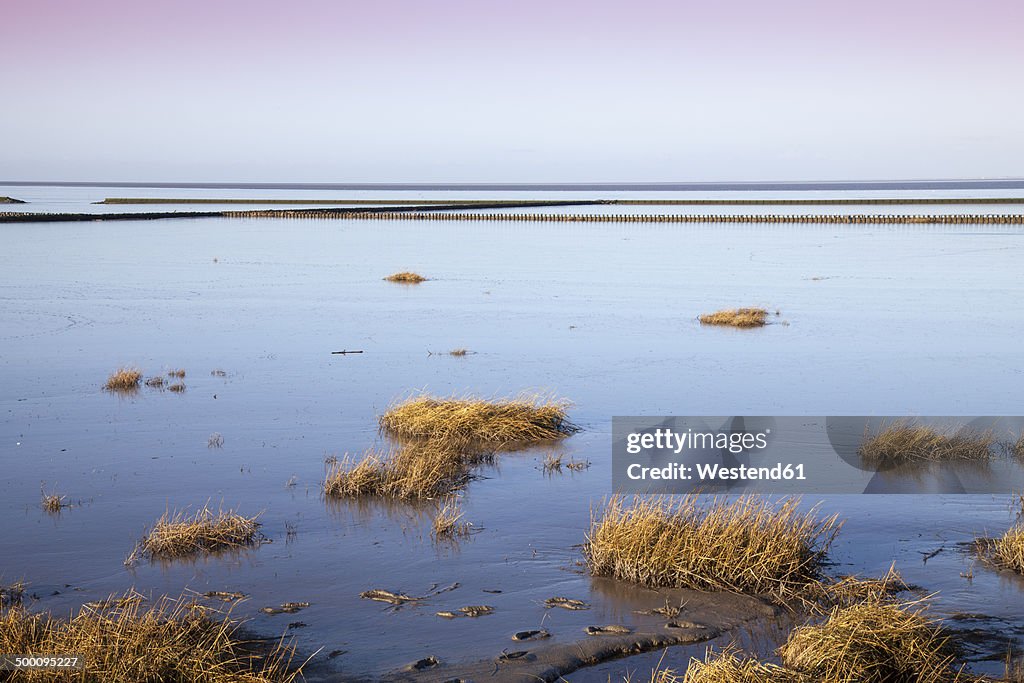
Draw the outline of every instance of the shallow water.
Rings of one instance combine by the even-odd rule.
[[[610,417],[623,414],[874,415],[1017,415],[1023,368],[1020,265],[1024,233],[1009,226],[650,225],[205,219],[201,220],[3,225],[0,258],[0,506],[5,532],[0,542],[0,584],[25,578],[40,608],[60,612],[132,586],[147,593],[241,589],[251,597],[234,609],[262,634],[282,634],[293,621],[308,625],[291,631],[305,652],[348,650],[328,664],[345,673],[378,675],[431,653],[447,661],[493,656],[511,645],[510,633],[542,624],[559,639],[576,640],[588,624],[631,622],[637,592],[591,581],[576,564],[591,510],[611,491]],[[391,401],[418,389],[498,395],[541,390],[574,400],[571,417],[585,429],[553,449],[592,464],[588,470],[547,476],[540,465],[550,447],[503,455],[462,495],[466,517],[478,531],[455,547],[431,541],[429,507],[323,501],[319,491],[326,455],[359,452],[379,442],[375,419]],[[937,611],[989,614],[1024,627],[1024,583],[978,564],[962,546],[978,535],[1000,533],[1016,519],[1008,496],[827,496],[820,506],[848,520],[833,549],[836,573],[882,574],[894,560],[908,581],[938,592]],[[272,544],[235,555],[127,569],[121,563],[144,531],[164,510],[209,503],[261,515]],[[187,369],[185,394],[148,389],[124,398],[100,390],[109,371],[133,363],[152,375],[176,366]],[[751,331],[702,328],[694,318],[704,311],[738,305],[764,305],[786,322]],[[460,588],[395,612],[358,594],[379,587],[420,595],[457,581]],[[445,621],[433,613],[475,603],[495,606],[493,616]],[[589,612],[546,611],[540,603],[555,594],[593,602]],[[40,488],[66,494],[75,505],[52,517],[39,508]],[[433,279],[414,288],[383,282],[383,275],[414,269]],[[288,601],[313,603],[299,614],[267,616],[258,609]],[[578,676],[606,677],[637,665],[622,661]],[[78,207],[86,193],[76,187],[65,201]],[[444,353],[459,346],[477,353],[457,359]],[[223,448],[206,447],[212,432],[224,435]],[[96,198],[133,193],[88,189]],[[330,355],[340,349],[363,349],[362,355]]]

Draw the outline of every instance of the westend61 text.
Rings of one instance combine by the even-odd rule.
[[[646,467],[634,462],[627,469],[627,475],[631,480],[726,481],[748,481],[771,480],[777,481],[796,480],[805,480],[804,464],[777,463],[773,466],[754,467],[743,465],[732,467],[724,467],[718,464],[706,463],[696,463],[692,465],[685,465],[674,463],[661,467]]]

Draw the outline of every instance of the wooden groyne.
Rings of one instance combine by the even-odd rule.
[[[352,208],[238,210],[197,212],[72,213],[0,212],[0,223],[31,222],[102,221],[198,218],[216,218],[314,219],[325,220],[330,219],[428,221],[540,222],[579,223],[721,223],[744,224],[909,224],[936,225],[987,225],[991,224],[1024,225],[1024,214],[734,214],[587,214],[487,212],[456,207],[445,206],[395,206],[378,209]]]
[[[324,211],[267,210],[263,211],[236,211],[224,212],[226,217],[245,218],[304,218],[321,219],[335,217],[364,220],[463,221],[542,222],[621,223],[770,223],[851,224],[1024,224],[1024,214],[975,215],[967,214],[932,214],[928,215],[890,214],[820,214],[810,215],[776,214],[556,214],[530,213],[506,213],[395,211],[357,211],[340,215]]]

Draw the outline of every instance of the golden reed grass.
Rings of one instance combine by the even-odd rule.
[[[166,512],[156,521],[153,527],[140,541],[125,561],[125,565],[132,565],[144,558],[157,559],[172,559],[202,553],[215,552],[252,545],[259,541],[260,524],[255,517],[245,517],[228,510],[213,510],[205,506],[194,514],[189,515],[186,511]]]
[[[436,511],[432,524],[432,534],[437,539],[449,539],[469,534],[470,524],[464,521],[464,515],[459,506],[457,500],[452,499],[444,502]]]
[[[717,652],[708,650],[703,660],[693,659],[680,683],[881,683],[904,682],[925,683],[964,683],[980,680],[957,669],[955,648],[949,635],[934,621],[925,616],[920,603],[901,603],[874,599],[842,607],[836,607],[820,622],[797,627],[778,650],[781,665],[766,663],[739,655],[736,650],[730,648]]]
[[[183,596],[178,599],[162,598],[144,608],[142,595],[131,593],[121,598],[102,601],[102,607],[84,607],[69,619],[57,619],[48,614],[32,614],[19,605],[0,611],[0,652],[42,656],[72,654],[84,657],[85,670],[60,673],[44,669],[19,672],[17,680],[29,682],[74,681],[78,683],[129,683],[152,682],[183,683],[288,683],[300,677],[302,666],[293,666],[294,648],[282,640],[271,645],[245,638],[230,613],[204,608]]]
[[[753,495],[731,500],[715,499],[703,504],[699,495],[690,494],[676,502],[641,498],[628,505],[622,497],[613,497],[599,514],[592,517],[591,527],[584,546],[584,553],[591,574],[611,577],[653,587],[670,586],[715,591],[728,591],[784,597],[819,579],[821,564],[828,547],[841,525],[836,516],[817,519],[814,512],[800,513],[797,498],[774,504]]]
[[[63,508],[69,506],[64,501],[66,497],[58,494],[44,494],[42,495],[41,506],[45,511],[52,514],[61,512]]]
[[[392,404],[378,420],[382,431],[398,437],[423,438],[456,444],[471,443],[496,448],[504,448],[540,441],[562,438],[576,432],[580,429],[568,420],[566,412],[567,402],[539,395],[523,395],[512,398],[489,400],[476,397],[437,397],[417,395]]]
[[[981,432],[965,429],[952,432],[906,420],[901,420],[883,426],[878,432],[866,436],[858,451],[864,462],[880,464],[901,464],[919,461],[966,460],[986,460],[991,457],[991,449],[997,440],[991,431]]]
[[[979,541],[982,552],[988,559],[1000,568],[1009,569],[1018,573],[1024,574],[1024,527],[1018,524],[1011,528],[1000,537],[992,539],[987,539]]]
[[[119,391],[123,392],[137,389],[141,381],[143,376],[142,372],[135,368],[121,367],[109,376],[104,386],[108,391]]]
[[[699,317],[700,324],[730,326],[742,328],[760,327],[765,325],[768,313],[766,309],[760,308],[741,308],[737,309],[727,309],[708,314],[704,314]]]
[[[467,449],[456,444],[431,440],[405,443],[389,452],[370,450],[360,458],[356,459],[347,456],[329,464],[324,484],[324,493],[330,497],[380,496],[404,499],[435,498],[447,495],[460,488],[468,481],[470,468],[490,459],[491,453]]]
[[[417,284],[427,280],[427,278],[417,273],[408,271],[404,271],[395,273],[384,278],[386,281],[407,284]]]

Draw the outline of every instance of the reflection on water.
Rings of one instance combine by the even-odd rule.
[[[251,596],[234,609],[258,633],[279,635],[287,624],[259,607],[308,601],[295,642],[325,665],[348,673],[378,674],[430,654],[451,660],[492,656],[511,646],[510,633],[542,625],[557,643],[576,640],[587,625],[637,621],[644,590],[589,579],[577,563],[592,512],[611,491],[611,415],[997,415],[1018,411],[1024,320],[1007,314],[1024,295],[1018,270],[1023,244],[1020,231],[950,227],[505,224],[185,220],[162,223],[6,225],[0,259],[0,506],[0,585],[26,579],[36,608],[61,613],[133,586],[148,594],[239,590]],[[575,401],[569,416],[585,430],[551,447],[502,453],[459,493],[466,519],[483,530],[446,551],[429,534],[436,501],[326,500],[321,493],[325,457],[378,445],[377,418],[392,400],[418,388],[439,394],[511,395],[525,390],[550,391]],[[1024,596],[1020,582],[980,565],[960,544],[1006,530],[1018,512],[1006,495],[830,495],[804,499],[848,520],[831,553],[836,573],[883,574],[894,560],[908,581],[938,592],[936,611],[981,613],[1020,627]],[[227,557],[123,567],[134,541],[165,511],[207,501],[255,515],[272,543]],[[170,360],[187,370],[188,391],[180,395],[148,389],[120,398],[100,389],[109,372],[129,363],[153,375]],[[699,326],[699,313],[739,305],[764,305],[790,323],[742,333]],[[457,582],[460,588],[394,613],[357,596],[374,587],[418,595]],[[40,508],[39,481],[82,504],[51,518]],[[493,605],[495,613],[475,619],[440,620],[434,613],[477,604]],[[380,278],[405,268],[431,276],[418,288],[395,288]],[[988,467],[955,472],[966,488],[1003,474],[997,458]],[[545,610],[544,599],[558,595],[588,601],[590,611]],[[544,472],[550,454],[592,463],[583,471]],[[479,352],[468,357],[427,356],[429,350],[463,347]],[[331,356],[340,348],[362,348],[360,355]],[[224,436],[222,448],[207,448],[212,433]],[[323,652],[348,651],[329,662]]]

